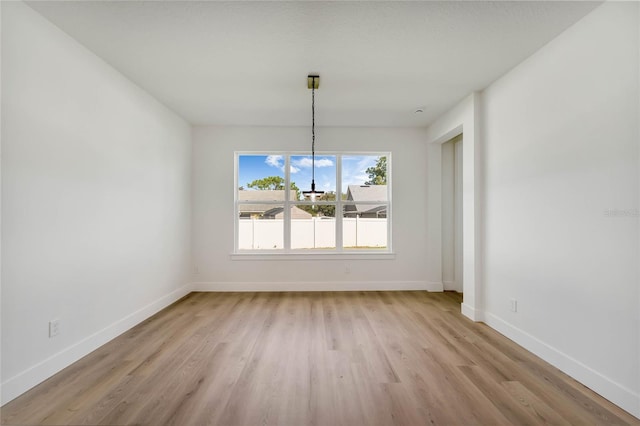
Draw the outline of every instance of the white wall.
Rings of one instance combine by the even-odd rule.
[[[0,309],[2,305],[2,260],[2,246],[1,242],[2,236],[2,204],[1,189],[2,181],[1,183],[2,173],[2,145],[1,143],[2,139],[1,135],[2,121],[2,102],[0,101]],[[2,316],[0,311],[0,407],[4,399],[2,389],[2,372],[1,374],[2,358],[1,344],[2,338]],[[0,7],[0,83],[2,80],[2,57],[1,38],[2,16],[2,7]],[[0,99],[1,101],[1,97],[2,90],[0,86]]]
[[[23,3],[2,2],[2,402],[8,401],[185,293],[190,271],[190,126]],[[57,338],[48,339],[48,321],[59,318],[62,330]]]
[[[524,346],[543,357],[607,398],[640,417],[640,318],[638,261],[639,155],[638,85],[639,67],[638,3],[610,2],[601,6],[487,89],[481,98],[485,175],[484,301],[486,322]],[[620,216],[606,215],[607,209],[631,210],[632,215]],[[518,299],[518,312],[509,311],[509,298]]]
[[[308,127],[292,128],[268,127],[200,127],[194,129],[193,177],[193,253],[197,275],[194,279],[201,284],[195,288],[243,290],[248,289],[280,289],[429,288],[426,278],[426,225],[424,220],[416,221],[416,217],[424,218],[426,207],[425,131],[420,129],[356,128],[317,128],[316,147],[317,151],[391,151],[393,196],[392,217],[393,249],[397,256],[390,260],[248,260],[238,261],[230,258],[234,245],[233,227],[234,151],[294,150],[305,151],[310,148],[310,132]],[[228,223],[227,227],[220,227],[218,223]]]
[[[430,281],[442,276],[441,242],[434,230],[441,225],[441,144],[463,132],[464,314],[474,319],[482,320],[640,418],[640,272],[639,227],[640,161],[640,92],[640,11],[637,3],[605,3],[481,93],[473,94],[441,117],[427,129],[429,145],[428,254]],[[510,312],[510,297],[518,300],[518,312]],[[468,241],[475,239],[475,247],[469,247]],[[475,291],[469,299],[468,289]]]

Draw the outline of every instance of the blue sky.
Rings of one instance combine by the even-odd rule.
[[[247,184],[255,180],[270,176],[279,176],[284,178],[284,156],[278,155],[239,155],[239,176],[238,185],[247,188]],[[365,169],[376,164],[378,156],[362,155],[344,155],[342,159],[342,191],[346,192],[348,184],[362,184],[369,179]],[[331,155],[316,155],[315,162],[315,175],[316,189],[324,191],[336,191],[336,157]],[[311,185],[311,169],[312,159],[310,155],[291,155],[291,180],[302,190],[309,190]]]

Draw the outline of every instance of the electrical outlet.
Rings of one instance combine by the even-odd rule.
[[[517,300],[513,298],[511,299],[510,300],[510,310],[513,312],[517,312]]]
[[[60,332],[60,320],[58,319],[54,319],[49,322],[49,337],[52,338],[57,336]]]

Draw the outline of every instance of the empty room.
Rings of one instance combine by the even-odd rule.
[[[5,1],[1,1],[0,416],[1,425],[588,425],[640,425],[640,2],[615,1]]]

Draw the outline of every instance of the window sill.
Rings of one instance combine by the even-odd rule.
[[[303,261],[328,260],[395,260],[396,254],[391,252],[379,253],[362,252],[320,253],[260,253],[252,252],[250,253],[234,253],[230,254],[230,259],[234,261],[282,261],[299,260]]]

